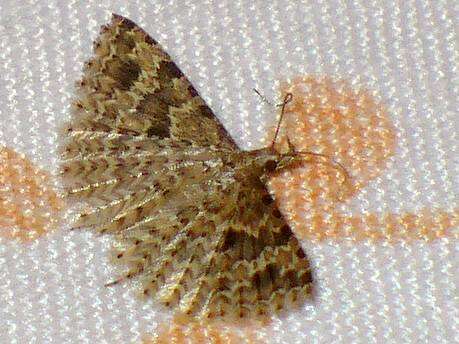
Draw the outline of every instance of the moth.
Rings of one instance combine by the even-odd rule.
[[[111,233],[116,239],[116,250],[113,259],[126,267],[126,273],[109,285],[135,278],[141,287],[141,294],[152,298],[182,314],[197,318],[255,317],[273,314],[284,308],[298,306],[311,294],[312,276],[307,257],[266,187],[266,183],[271,176],[304,161],[304,155],[291,149],[282,155],[271,147],[250,151],[240,150],[202,98],[159,44],[133,22],[119,15],[113,15],[110,23],[102,27],[100,35],[94,44],[94,55],[85,65],[72,118],[65,131],[62,168],[67,197],[84,203],[87,207],[78,216],[74,227],[90,227],[100,233]]]

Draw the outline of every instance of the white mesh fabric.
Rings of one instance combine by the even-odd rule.
[[[108,22],[112,12],[128,17],[140,25],[165,48],[193,83],[242,148],[251,149],[263,146],[267,131],[274,123],[275,111],[261,102],[251,88],[258,88],[268,99],[277,99],[279,80],[307,73],[331,75],[374,90],[386,105],[397,130],[397,151],[389,169],[354,200],[352,212],[391,210],[397,212],[436,206],[451,210],[458,207],[459,182],[458,97],[459,90],[458,7],[454,0],[419,1],[335,0],[299,1],[151,1],[29,1],[1,0],[0,5],[0,144],[25,154],[43,169],[57,173],[58,128],[68,117],[75,81],[79,79],[83,63],[91,55],[92,43],[102,24]],[[318,293],[315,301],[259,330],[260,337],[274,343],[459,343],[459,313],[458,292],[459,248],[456,239],[450,237],[431,242],[398,243],[341,241],[303,242],[314,268]],[[119,343],[138,342],[143,334],[154,333],[158,324],[169,319],[170,315],[154,305],[137,300],[128,285],[111,288],[103,287],[115,274],[107,259],[111,238],[94,236],[90,231],[69,232],[67,226],[30,244],[0,238],[0,343]]]

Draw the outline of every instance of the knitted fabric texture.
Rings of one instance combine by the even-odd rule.
[[[180,342],[250,343],[459,343],[458,277],[459,263],[459,173],[458,154],[459,62],[457,6],[453,0],[422,1],[332,0],[306,1],[129,1],[0,1],[0,343],[97,343]],[[273,178],[269,186],[313,266],[314,298],[302,306],[261,324],[187,324],[162,306],[137,299],[131,283],[105,287],[120,271],[109,262],[112,238],[84,230],[71,231],[68,210],[58,196],[61,186],[58,176],[59,164],[60,127],[69,119],[71,103],[75,96],[75,81],[80,80],[84,61],[88,60],[101,25],[108,23],[113,12],[132,19],[161,44],[202,96],[242,150],[251,150],[271,144],[280,109],[265,102],[251,89],[255,88],[272,103],[280,103],[286,91],[293,94],[280,133],[279,151],[293,144],[297,149],[323,154],[346,167],[350,180],[343,184],[333,163],[313,163]]]

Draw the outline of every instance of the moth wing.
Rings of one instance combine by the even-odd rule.
[[[238,148],[206,103],[172,60],[156,41],[129,19],[113,14],[111,23],[102,27],[100,35],[94,44],[94,55],[85,65],[83,77],[79,84],[79,97],[75,104],[75,114],[68,132],[111,132],[130,135],[142,135],[159,138],[185,141],[198,146],[212,146],[233,150]],[[79,151],[69,151],[70,155]]]
[[[116,259],[130,268],[124,278],[140,276],[146,294],[152,294],[163,303],[177,308],[184,313],[208,317],[231,315],[265,314],[280,309],[288,302],[296,303],[311,290],[311,274],[308,262],[302,249],[258,177],[233,179],[230,171],[221,172],[217,161],[226,161],[230,153],[239,150],[214,115],[170,58],[151,37],[128,19],[114,15],[111,23],[103,28],[95,47],[95,56],[86,65],[74,116],[69,128],[63,171],[71,187],[70,193],[90,203],[95,202],[90,210],[81,214],[77,225],[95,227],[102,232],[117,233],[119,249]]]
[[[303,250],[263,184],[257,179],[225,185],[219,193],[216,186],[211,192],[204,192],[195,198],[181,195],[167,205],[181,209],[161,220],[162,226],[155,228],[156,234],[153,244],[151,236],[142,231],[133,234],[128,242],[124,240],[120,250],[122,261],[131,267],[125,277],[141,275],[144,294],[153,296],[163,303],[176,309],[181,313],[203,318],[263,316],[278,312],[287,305],[298,305],[311,293],[312,277],[308,261]],[[197,194],[204,185],[212,187],[209,182],[212,171],[202,171],[209,174],[193,192]],[[154,252],[154,259],[146,264],[139,256],[139,252]]]
[[[214,255],[209,259],[207,275],[201,278],[205,281],[200,287],[200,313],[208,317],[226,315],[234,317],[257,316],[276,313],[287,305],[297,306],[311,294],[312,278],[309,263],[301,246],[263,184],[257,179],[241,181],[235,191],[237,196],[226,209],[222,207],[219,243],[215,247]],[[192,309],[197,310],[196,300]]]

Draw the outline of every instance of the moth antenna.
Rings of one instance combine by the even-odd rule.
[[[264,102],[271,106],[275,107],[279,107],[283,106],[284,103],[273,104],[272,102],[267,99],[267,97],[262,94],[256,88],[252,88],[252,89],[261,99]]]
[[[289,148],[289,152],[293,152],[294,153],[296,152],[296,148],[295,147],[292,143],[287,133],[287,143]]]
[[[271,144],[271,147],[274,147],[276,141],[279,133],[280,127],[285,111],[285,107],[293,98],[293,94],[291,93],[286,93],[286,94],[282,103],[278,104],[274,104],[268,100],[265,96],[260,93],[257,89],[253,88],[253,90],[262,100],[264,102],[270,105],[271,106],[281,107],[281,113],[277,126],[274,138]]]
[[[275,105],[271,102],[255,88],[253,88],[253,90],[261,99],[261,100],[271,106],[273,106]]]
[[[344,165],[337,161],[333,158],[327,155],[313,152],[305,151],[299,151],[294,153],[302,155],[307,155],[319,157],[326,158],[330,165],[334,166],[333,167],[341,169],[345,177],[345,182],[346,182],[351,179],[351,177]]]
[[[296,151],[294,146],[291,141],[287,134],[287,142],[289,147],[289,151],[297,154],[308,155],[326,158],[330,161],[332,166],[337,167],[343,171],[345,178],[345,182],[351,179],[350,175],[345,167],[340,163],[331,157],[323,154],[306,151]],[[293,97],[293,93],[286,93],[286,94],[282,103],[275,105],[277,106],[281,106],[281,112],[273,140],[270,147],[274,147],[280,130],[280,126],[282,122],[285,112],[285,108],[288,103],[292,101]],[[254,88],[252,89],[259,95],[262,100],[271,105],[272,105],[259,91]]]
[[[280,130],[280,126],[282,122],[285,112],[285,108],[288,103],[293,99],[293,94],[291,93],[286,93],[286,94],[283,101],[279,106],[281,106],[281,112],[280,116],[275,133],[273,140],[271,144],[271,147],[274,148],[274,146],[278,137],[279,132]]]

